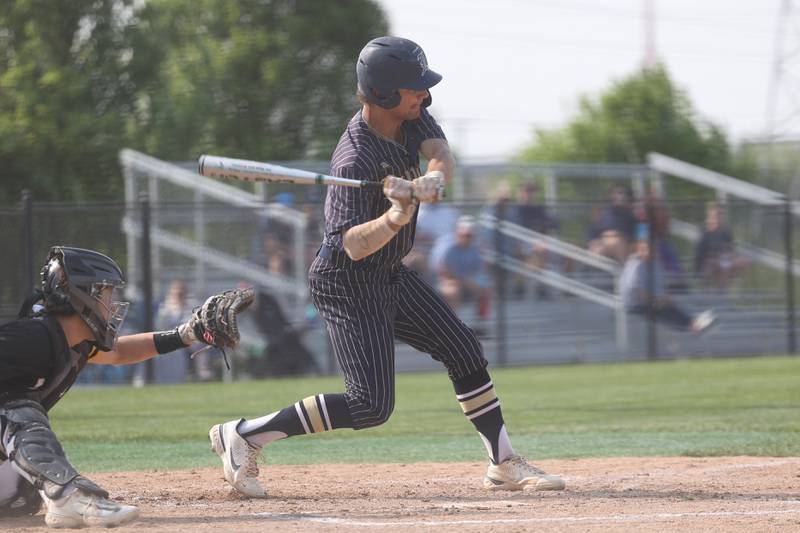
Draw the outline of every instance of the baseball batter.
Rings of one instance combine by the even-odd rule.
[[[490,461],[484,484],[487,489],[519,490],[526,486],[539,490],[561,490],[565,485],[561,478],[543,473],[513,451],[505,426],[500,406],[479,341],[436,292],[416,273],[400,263],[413,245],[418,202],[436,202],[442,199],[445,182],[452,177],[455,163],[442,130],[426,108],[432,103],[429,89],[443,78],[428,67],[424,51],[410,40],[394,37],[381,37],[368,42],[357,61],[358,95],[363,108],[351,119],[331,159],[332,175],[362,180],[383,181],[384,189],[329,187],[325,204],[325,231],[322,245],[310,268],[309,283],[313,302],[326,322],[334,350],[345,379],[346,393],[317,394],[259,418],[234,420],[213,426],[209,433],[212,449],[222,459],[225,478],[236,490],[252,497],[266,497],[266,491],[258,479],[257,457],[264,444],[288,437],[343,428],[364,429],[385,423],[393,411],[395,396],[394,373],[394,339],[400,339],[445,365],[464,414],[473,423],[485,445]],[[420,152],[428,161],[426,174],[420,172]]]

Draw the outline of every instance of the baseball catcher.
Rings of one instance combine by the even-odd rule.
[[[117,336],[130,304],[119,297],[124,281],[122,271],[112,259],[95,251],[55,245],[50,250],[42,270],[42,288],[22,306],[18,320],[0,326],[0,517],[37,514],[43,501],[46,508],[45,523],[53,528],[77,528],[85,526],[114,527],[137,519],[138,507],[122,504],[110,498],[107,491],[78,472],[69,461],[49,423],[48,412],[70,388],[86,364],[133,364],[188,346],[196,341],[224,349],[238,344],[237,315],[253,302],[253,288],[228,291],[212,296],[184,323],[169,331]]]

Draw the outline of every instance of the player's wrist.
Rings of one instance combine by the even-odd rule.
[[[390,217],[388,210],[387,213],[385,213],[383,218],[384,224],[387,227],[395,234],[399,232],[402,228],[404,224],[399,224],[392,221]]]
[[[410,203],[404,206],[403,206],[398,203],[393,202],[393,204],[385,214],[387,220],[394,225],[402,227],[409,223],[413,216],[416,206]]]
[[[184,342],[179,332],[179,328],[177,327],[172,330],[153,333],[153,339],[156,350],[159,354],[167,353],[186,347],[189,343]]]

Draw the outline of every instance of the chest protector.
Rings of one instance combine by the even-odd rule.
[[[49,376],[40,376],[45,381],[35,389],[24,391],[16,391],[9,393],[4,397],[0,396],[0,404],[12,399],[25,399],[37,402],[48,412],[73,385],[78,375],[87,363],[91,348],[88,343],[81,343],[76,350],[69,347],[60,326],[55,318],[51,316],[45,316],[34,320],[39,320],[46,330],[52,350],[53,369]]]

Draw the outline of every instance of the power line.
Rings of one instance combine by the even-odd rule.
[[[574,49],[579,51],[595,53],[608,52],[623,52],[635,54],[639,54],[639,49],[622,43],[618,45],[606,41],[590,40],[583,39],[579,42],[548,37],[540,38],[527,36],[521,37],[510,36],[505,32],[503,36],[489,35],[477,35],[468,31],[435,29],[437,36],[447,36],[455,38],[467,38],[472,41],[479,40],[499,44],[518,46],[522,44],[539,45],[545,45],[553,47]],[[674,55],[693,59],[715,61],[719,61],[720,57],[735,54],[738,61],[769,63],[770,57],[758,55],[748,55],[746,51],[734,50],[728,48],[718,50],[716,54],[706,46],[705,52],[689,51],[670,49],[667,55]]]

